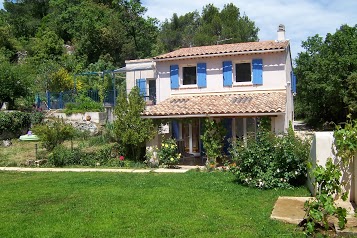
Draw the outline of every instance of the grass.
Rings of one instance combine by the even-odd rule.
[[[25,163],[26,160],[36,160],[36,156],[35,145],[36,143],[38,146],[38,152],[43,151],[43,150],[40,145],[40,142],[28,141],[21,141],[14,139],[15,140],[11,140],[12,144],[10,147],[6,147],[0,146],[0,166],[14,166],[22,164],[20,163]]]
[[[0,237],[304,237],[301,231],[296,230],[296,226],[274,221],[269,218],[274,204],[278,196],[305,196],[310,195],[305,187],[291,190],[261,190],[244,187],[234,183],[232,173],[209,173],[189,172],[184,174],[132,173],[32,173],[0,172]]]

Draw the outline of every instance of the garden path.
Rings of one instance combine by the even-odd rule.
[[[143,169],[113,169],[91,168],[36,168],[14,167],[0,167],[0,171],[7,171],[28,172],[117,172],[138,173],[146,173],[150,172],[163,173],[184,173],[190,170],[190,169],[194,169],[197,167],[195,166],[182,166],[178,169],[157,168]]]

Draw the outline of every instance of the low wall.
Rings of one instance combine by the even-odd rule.
[[[334,140],[333,131],[327,132],[315,132],[314,134],[310,152],[310,159],[312,164],[312,168],[316,168],[316,165],[325,166],[328,158],[332,158],[332,160],[336,164],[340,159],[336,157],[336,150],[334,144]],[[356,201],[357,195],[357,190],[355,187],[356,183],[355,180],[355,176],[357,173],[357,162],[352,161],[345,171],[342,171],[342,176],[341,181],[346,182],[345,189],[349,191],[348,199],[351,201]],[[310,177],[308,180],[308,186],[312,195],[316,195],[317,190],[314,186],[314,178]],[[311,171],[308,172],[311,174]]]
[[[75,113],[68,115],[67,115],[64,113],[56,112],[50,115],[53,117],[59,118],[63,118],[64,120],[75,121],[79,122],[82,121],[86,121],[87,116],[90,116],[91,120],[90,121],[98,124],[103,125],[106,123],[107,119],[107,114],[104,112],[91,112],[79,113]]]

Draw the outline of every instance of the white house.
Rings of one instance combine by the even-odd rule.
[[[126,75],[127,89],[131,89],[135,85],[139,86],[140,90],[147,100],[148,105],[142,115],[143,118],[162,119],[167,119],[171,120],[170,131],[171,135],[183,144],[186,151],[192,154],[200,154],[202,146],[199,139],[202,121],[206,118],[212,118],[223,121],[228,132],[226,138],[246,137],[250,133],[255,133],[260,117],[271,117],[271,130],[277,133],[285,132],[294,118],[293,97],[295,90],[295,77],[292,72],[292,63],[290,51],[290,41],[285,39],[285,26],[279,25],[277,40],[183,48],[169,53],[157,56],[151,59],[126,61]],[[158,143],[157,137],[152,143]]]

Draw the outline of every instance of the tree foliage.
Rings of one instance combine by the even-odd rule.
[[[252,41],[257,41],[259,28],[256,27],[254,22],[249,19],[245,14],[241,15],[239,8],[232,3],[225,4],[222,10],[211,4],[204,6],[201,14],[196,11],[187,13],[181,16],[174,13],[170,20],[166,19],[162,24],[158,39],[159,43],[158,49],[164,52],[173,50],[180,47],[185,47],[206,45],[210,45],[220,43],[234,43]]]
[[[343,25],[333,34],[327,34],[325,38],[316,35],[307,39],[302,44],[305,51],[299,54],[296,60],[296,68],[295,72],[298,80],[297,86],[296,111],[297,116],[305,118],[308,123],[314,126],[322,125],[322,123],[329,122],[339,123],[344,121],[349,111],[356,117],[356,101],[355,97],[357,90],[356,76],[357,68],[357,25],[352,27],[347,25]]]
[[[114,122],[114,128],[119,144],[124,145],[125,148],[127,148],[126,155],[130,157],[135,160],[139,160],[145,155],[141,153],[141,148],[144,147],[146,141],[152,138],[154,134],[154,127],[153,123],[151,119],[142,119],[141,114],[145,108],[145,103],[143,99],[140,95],[139,88],[135,86],[130,92],[128,96],[126,94],[126,90],[123,88],[121,88],[115,109],[116,120]]]
[[[211,4],[204,7],[201,14],[196,11],[180,16],[174,14],[171,20],[166,20],[160,27],[158,19],[144,16],[147,10],[139,0],[16,0],[4,0],[4,9],[0,11],[0,62],[10,62],[10,66],[21,65],[21,84],[29,86],[21,90],[20,97],[27,91],[34,99],[34,93],[44,92],[48,90],[60,91],[69,89],[74,82],[66,82],[74,79],[73,75],[84,72],[95,72],[114,69],[123,66],[126,60],[151,57],[183,46],[215,44],[219,40],[232,39],[223,43],[257,40],[258,29],[248,17],[241,14],[238,8],[232,4],[226,4],[222,10]],[[106,76],[103,84],[97,76],[76,77],[77,82],[82,84],[82,90],[92,89],[102,91],[112,87],[111,80]]]

